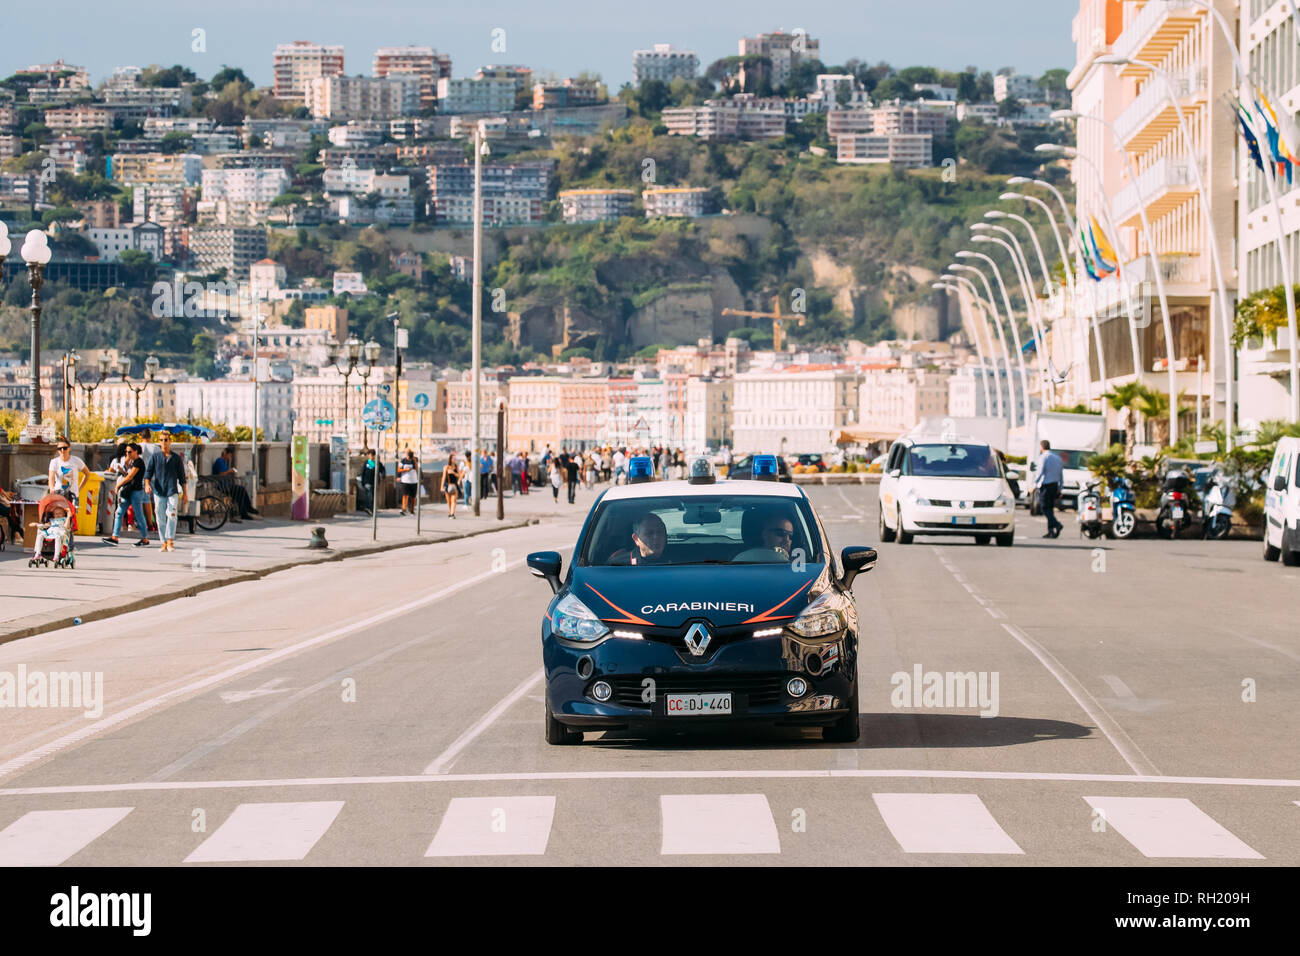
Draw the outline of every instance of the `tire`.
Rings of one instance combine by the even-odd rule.
[[[582,732],[570,731],[560,722],[554,718],[549,706],[549,702],[544,701],[545,719],[545,734],[547,743],[551,745],[570,745],[582,742],[583,738]]]
[[[990,543],[992,535],[986,534],[979,534],[975,536],[975,543],[979,546],[984,546]]]
[[[1089,540],[1095,540],[1101,536],[1103,532],[1103,528],[1098,525],[1092,525],[1090,524],[1083,530]]]
[[[832,724],[822,728],[822,738],[824,742],[841,743],[850,743],[859,740],[861,731],[859,707],[859,683],[855,680],[854,687],[849,703],[849,713]]]
[[[896,514],[897,524],[896,532],[897,536],[897,543],[907,545],[913,542],[913,534],[905,531],[900,509]]]
[[[1177,525],[1166,512],[1162,511],[1158,514],[1155,522],[1157,535],[1173,541],[1177,536]]]
[[[893,542],[896,536],[896,532],[888,527],[885,520],[884,510],[882,506],[879,515],[879,541],[886,543]]]
[[[207,532],[214,532],[220,529],[227,521],[228,515],[224,500],[219,496],[212,494],[205,494],[198,497],[199,514],[196,519],[198,526]]]
[[[1269,543],[1268,539],[1267,518],[1265,518],[1263,559],[1267,562],[1274,562],[1278,560],[1281,554],[1281,549],[1273,546]]]
[[[1112,524],[1112,532],[1114,537],[1121,539],[1127,539],[1133,532],[1136,525],[1136,521],[1135,512],[1122,508],[1116,516]]]
[[[995,539],[997,546],[1004,547],[1011,547],[1014,543],[1014,531],[1008,533],[995,535]]]
[[[1284,566],[1291,567],[1295,567],[1300,566],[1300,551],[1293,546],[1298,542],[1293,541],[1284,525],[1282,540],[1282,545],[1280,551],[1281,562]]]

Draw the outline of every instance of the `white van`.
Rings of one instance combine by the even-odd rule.
[[[1281,559],[1286,566],[1300,566],[1300,438],[1284,437],[1279,440],[1266,479],[1264,542],[1264,559],[1270,561]]]
[[[1015,506],[998,453],[987,441],[971,437],[907,435],[895,443],[884,466],[880,487],[879,540],[909,545],[915,535],[956,535],[973,537],[978,545],[994,540],[1000,547],[1014,544]]]

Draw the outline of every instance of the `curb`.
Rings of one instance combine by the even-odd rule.
[[[504,523],[497,526],[456,533],[432,540],[411,539],[388,543],[376,543],[342,548],[305,560],[286,560],[260,568],[217,572],[192,584],[165,586],[149,592],[137,593],[123,599],[108,599],[78,614],[62,610],[33,616],[34,622],[0,634],[0,644],[75,625],[78,617],[82,624],[110,618],[226,586],[253,581],[284,570],[336,561],[415,546],[424,546],[529,526],[540,523],[540,518],[533,517]]]

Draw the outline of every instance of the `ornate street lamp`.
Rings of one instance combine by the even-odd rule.
[[[30,330],[30,386],[28,423],[24,431],[27,441],[41,441],[42,405],[40,385],[40,318],[42,310],[40,298],[40,290],[43,283],[43,268],[49,263],[51,256],[47,238],[41,230],[31,230],[25,238],[20,254],[28,268],[29,280],[32,290]],[[6,231],[3,242],[3,251],[6,256],[11,246]]]
[[[112,359],[107,353],[101,352],[97,361],[99,376],[98,380],[89,384],[78,382],[74,375],[73,382],[74,386],[78,386],[85,392],[87,409],[89,410],[93,393],[105,380],[112,370]]]
[[[129,377],[131,366],[130,358],[124,358],[119,361],[119,371],[126,387],[134,393],[135,399],[135,416],[138,421],[140,414],[140,394],[152,384],[160,367],[160,362],[156,356],[150,354],[145,361],[146,377],[140,386],[135,386],[130,383]]]

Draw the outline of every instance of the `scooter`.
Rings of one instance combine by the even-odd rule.
[[[1202,535],[1204,539],[1216,540],[1226,538],[1231,529],[1232,518],[1235,495],[1226,477],[1221,475],[1215,478],[1204,499],[1202,523]]]
[[[1116,477],[1112,483],[1111,491],[1112,511],[1112,518],[1107,535],[1112,538],[1125,539],[1132,534],[1136,526],[1136,513],[1134,496],[1128,481],[1125,477]]]
[[[1174,469],[1167,474],[1163,483],[1159,509],[1156,520],[1157,533],[1172,540],[1176,537],[1179,532],[1189,527],[1191,522],[1189,489],[1192,484],[1187,473],[1179,469]]]
[[[1102,519],[1100,486],[1098,481],[1092,481],[1087,484],[1084,490],[1080,493],[1077,506],[1076,519],[1079,523],[1081,535],[1085,535],[1090,539],[1095,539],[1101,536],[1104,530],[1104,524]]]

